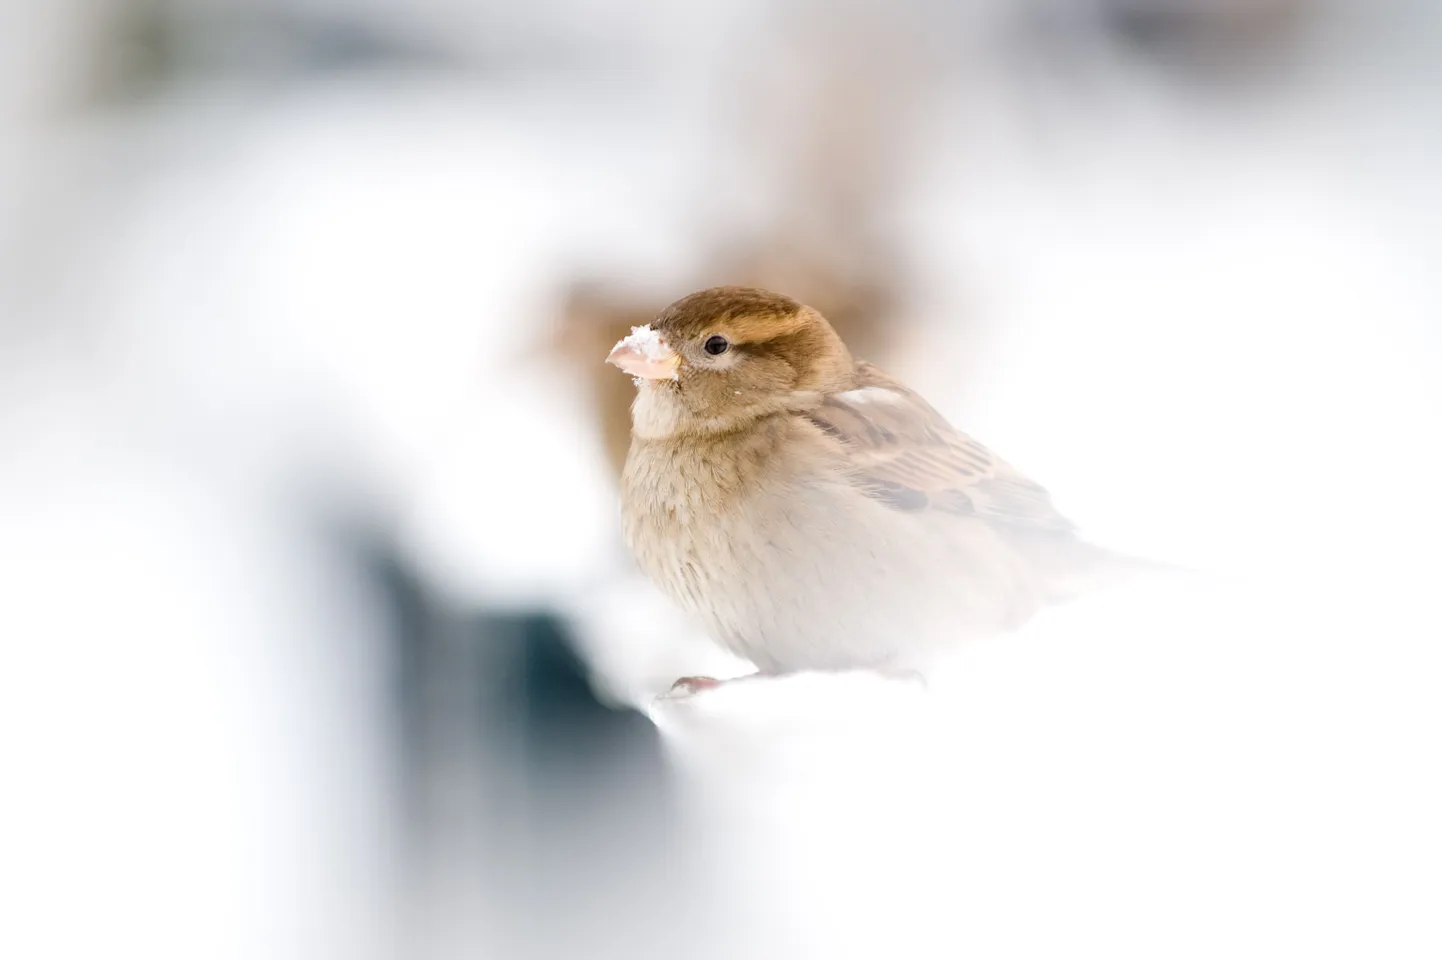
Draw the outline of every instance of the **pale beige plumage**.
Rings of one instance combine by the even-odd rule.
[[[730,287],[698,292],[669,306],[656,320],[616,346],[610,361],[639,376],[631,447],[621,485],[626,539],[643,569],[720,643],[768,672],[844,668],[923,669],[936,654],[963,639],[1007,630],[1125,562],[1078,539],[1044,489],[951,425],[918,395],[868,363],[855,361],[822,315],[788,298],[755,289]]]

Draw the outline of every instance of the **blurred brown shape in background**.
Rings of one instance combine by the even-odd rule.
[[[820,9],[793,10],[775,51],[757,45],[755,69],[738,72],[752,81],[723,107],[736,109],[735,123],[718,122],[730,135],[710,155],[714,168],[702,174],[703,206],[726,202],[727,193],[712,181],[729,177],[735,168],[751,169],[755,179],[743,187],[764,206],[756,224],[738,225],[733,210],[703,213],[693,235],[701,264],[694,274],[656,294],[610,277],[589,276],[568,280],[552,346],[556,355],[588,384],[587,398],[610,465],[618,475],[629,448],[632,383],[602,363],[605,353],[634,326],[650,322],[667,303],[696,289],[725,284],[756,286],[783,292],[820,310],[859,356],[886,366],[895,359],[908,334],[905,291],[909,279],[906,258],[888,220],[896,209],[921,58],[915,36],[899,18],[829,17]]]

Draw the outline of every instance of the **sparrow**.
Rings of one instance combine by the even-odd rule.
[[[631,444],[620,482],[624,539],[642,570],[722,647],[754,664],[761,674],[869,669],[891,674],[924,674],[936,659],[964,640],[1012,631],[1045,606],[1071,597],[1131,565],[1128,560],[1081,540],[1045,489],[950,424],[919,395],[868,362],[856,360],[822,313],[789,297],[755,288],[718,286],[683,297],[617,343],[606,360],[635,378]],[[685,677],[676,683],[693,691],[718,681]]]

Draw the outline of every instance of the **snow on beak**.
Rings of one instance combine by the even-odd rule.
[[[615,365],[631,376],[651,380],[678,379],[678,370],[681,360],[680,356],[664,343],[659,334],[647,325],[632,328],[630,335],[618,342],[607,357],[607,362]]]

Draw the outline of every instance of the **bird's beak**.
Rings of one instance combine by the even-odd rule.
[[[651,380],[678,379],[681,357],[670,348],[649,325],[633,327],[630,335],[618,342],[607,357],[607,362],[613,364],[631,376]]]

